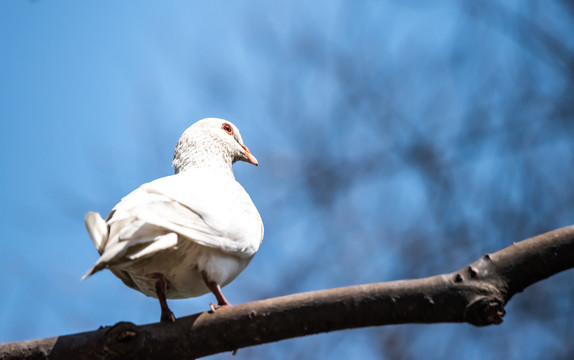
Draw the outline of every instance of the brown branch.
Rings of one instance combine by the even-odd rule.
[[[178,319],[175,323],[161,323],[138,326],[123,322],[91,332],[23,342],[0,344],[0,359],[48,358],[53,359],[114,359],[118,358],[157,359],[195,358],[264,343],[324,332],[369,326],[410,323],[466,322],[479,326],[502,323],[505,305],[513,295],[536,282],[574,266],[574,225],[528,239],[491,254],[487,254],[468,266],[454,273],[418,279],[369,284],[304,293],[263,300],[220,309],[213,313],[206,312]]]

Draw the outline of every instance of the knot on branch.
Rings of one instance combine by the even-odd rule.
[[[106,352],[116,355],[124,355],[130,352],[136,346],[138,346],[137,342],[142,342],[141,336],[139,336],[139,330],[137,326],[130,322],[119,322],[106,331],[105,344],[104,348]]]
[[[497,298],[491,297],[476,297],[467,307],[464,315],[466,321],[476,326],[483,326],[502,323],[505,314],[504,303]]]

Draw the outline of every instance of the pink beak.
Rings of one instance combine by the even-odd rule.
[[[249,150],[245,145],[241,145],[244,150],[244,154],[247,159],[247,162],[256,166],[258,166],[258,162],[256,158],[251,154]]]

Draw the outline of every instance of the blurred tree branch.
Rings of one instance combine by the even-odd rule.
[[[485,255],[473,263],[455,272],[426,278],[360,285],[297,294],[257,301],[218,310],[214,313],[205,312],[178,319],[175,323],[161,323],[138,326],[125,322],[90,332],[37,340],[0,344],[0,359],[99,359],[134,358],[141,359],[194,358],[285,339],[330,331],[370,326],[409,323],[465,322],[478,326],[501,323],[505,313],[504,306],[516,293],[541,280],[560,272],[574,267],[574,226],[568,226],[516,243],[495,253]]]
[[[517,12],[511,10],[502,3],[498,3],[494,1],[481,2],[480,6],[470,3],[463,3],[463,7],[468,11],[470,15],[475,16],[477,19],[498,27],[520,45],[524,50],[528,51],[534,56],[567,74],[570,79],[574,78],[574,54],[566,45],[563,40],[546,29],[535,21]],[[570,17],[574,8],[570,1],[561,1],[562,5],[570,12]],[[515,27],[514,31],[509,30],[510,27]]]

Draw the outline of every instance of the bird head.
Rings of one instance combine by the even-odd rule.
[[[244,161],[257,166],[258,161],[244,144],[238,128],[232,123],[226,120],[215,118],[206,118],[195,123],[186,130],[181,137],[176,147],[173,163],[176,173],[188,168],[189,167],[201,167],[216,166],[223,161],[223,164],[228,166],[237,161]]]

